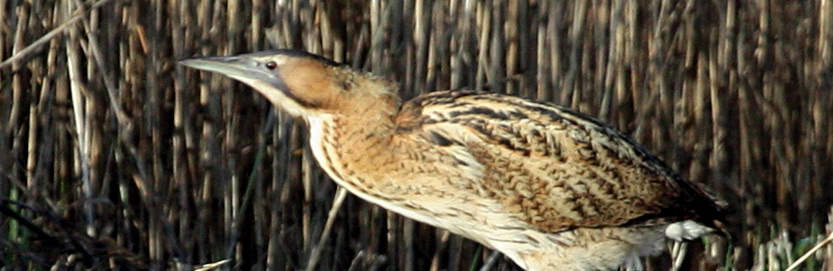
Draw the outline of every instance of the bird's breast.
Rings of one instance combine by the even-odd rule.
[[[378,137],[372,132],[344,129],[350,125],[338,119],[324,117],[308,119],[312,152],[322,169],[338,184],[357,196],[372,203],[410,218],[454,232],[478,240],[470,232],[486,227],[489,221],[496,222],[513,219],[503,209],[499,202],[481,195],[476,187],[482,177],[482,168],[469,153],[446,147],[441,148],[412,137],[392,138]],[[505,216],[498,219],[497,214]]]
[[[413,164],[414,159],[418,159],[427,154],[416,150],[400,151],[401,146],[395,146],[388,141],[377,139],[359,132],[345,131],[345,124],[331,117],[307,118],[310,132],[310,146],[313,154],[321,167],[336,183],[355,195],[374,204],[421,222],[459,232],[459,227],[447,224],[447,217],[460,214],[444,206],[457,206],[454,202],[462,199],[452,195],[452,191],[440,188],[441,183],[426,176],[439,176],[434,166],[429,163]]]

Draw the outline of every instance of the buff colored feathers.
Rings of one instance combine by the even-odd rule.
[[[278,50],[228,57],[197,58],[181,61],[186,66],[223,74],[250,85],[278,107],[306,121],[310,130],[310,145],[317,162],[335,182],[361,198],[415,220],[448,230],[500,251],[527,270],[602,270],[620,267],[640,269],[639,257],[660,252],[665,238],[693,240],[721,226],[723,204],[674,172],[653,155],[613,128],[599,121],[562,107],[507,95],[466,91],[434,92],[400,104],[394,93],[396,85],[384,79],[351,69],[320,57],[297,51]]]

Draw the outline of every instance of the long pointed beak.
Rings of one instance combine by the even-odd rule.
[[[275,83],[279,80],[276,75],[258,64],[258,62],[247,56],[224,56],[220,57],[214,56],[209,57],[200,57],[180,60],[179,63],[189,67],[201,70],[219,73],[248,84],[252,85],[258,82],[270,84]]]

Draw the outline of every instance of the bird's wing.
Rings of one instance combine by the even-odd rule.
[[[403,105],[397,124],[400,130],[412,133],[421,133],[438,146],[464,147],[477,162],[483,165],[483,178],[473,185],[480,194],[501,202],[507,209],[543,232],[555,232],[577,227],[596,227],[626,225],[644,225],[692,219],[711,219],[722,211],[714,199],[697,186],[681,178],[654,156],[615,129],[596,120],[565,108],[505,95],[457,91],[453,92],[435,92],[415,99]]]

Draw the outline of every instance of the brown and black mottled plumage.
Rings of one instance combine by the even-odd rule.
[[[722,207],[716,204],[715,199],[693,184],[683,179],[657,158],[612,127],[592,118],[563,107],[500,94],[463,91],[433,92],[403,104],[398,117],[397,128],[400,134],[415,133],[426,135],[431,143],[445,147],[457,145],[467,148],[479,163],[487,165],[487,175],[480,184],[491,192],[483,195],[505,202],[507,206],[516,206],[528,221],[543,231],[556,232],[575,227],[642,225],[690,219],[696,219],[711,226],[722,212]],[[545,191],[551,195],[537,196],[532,190]],[[475,136],[479,140],[464,140],[465,135]],[[559,164],[569,168],[558,169]],[[506,191],[505,186],[514,186]]]
[[[339,65],[323,58],[296,51],[279,50],[229,57],[196,58],[183,61],[186,66],[221,73],[250,85],[281,109],[306,121],[310,130],[310,146],[318,163],[334,181],[359,197],[405,216],[461,235],[500,251],[527,270],[604,270],[622,266],[640,270],[638,258],[659,252],[665,238],[694,239],[720,226],[724,205],[695,185],[682,178],[654,156],[615,129],[596,120],[562,107],[501,94],[461,91],[434,92],[399,105],[392,82]]]

